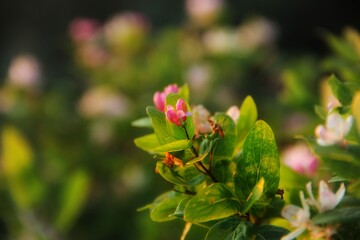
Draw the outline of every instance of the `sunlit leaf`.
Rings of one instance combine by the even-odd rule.
[[[238,213],[240,204],[229,188],[224,184],[219,183],[215,183],[205,188],[201,191],[196,194],[188,203],[185,209],[184,219],[189,222],[198,223],[205,222],[213,220],[222,219]]]

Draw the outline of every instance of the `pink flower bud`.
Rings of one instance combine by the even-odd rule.
[[[165,111],[165,98],[166,98],[164,93],[160,92],[156,92],[153,97],[153,100],[155,105],[157,109],[163,112]]]
[[[167,106],[166,114],[166,118],[171,122],[179,126],[184,125],[182,124],[186,121],[186,117],[191,115],[191,113],[189,112],[187,112],[187,108],[186,104],[184,100],[180,98],[177,102],[176,104],[176,108],[170,105]]]
[[[159,111],[165,112],[165,106],[166,96],[171,93],[178,93],[179,89],[177,85],[175,84],[171,84],[164,88],[164,91],[162,92],[157,91],[154,95],[153,98],[154,103],[156,107]]]
[[[164,88],[164,93],[167,95],[171,93],[178,93],[179,89],[177,85],[175,84],[172,84],[168,85],[168,86]]]

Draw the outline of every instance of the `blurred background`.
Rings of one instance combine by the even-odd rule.
[[[318,121],[312,105],[322,103],[319,87],[320,80],[328,73],[336,71],[336,67],[319,60],[328,56],[334,44],[328,34],[341,35],[346,27],[360,28],[360,17],[351,1],[305,1],[292,2],[284,0],[270,1],[199,0],[177,1],[156,0],[59,1],[32,0],[28,1],[0,1],[0,127],[1,131],[0,206],[0,239],[173,239],[179,237],[184,223],[152,223],[147,212],[135,212],[139,208],[152,201],[154,197],[170,188],[154,171],[155,159],[133,146],[133,139],[151,131],[131,126],[131,122],[146,115],[145,107],[152,104],[153,93],[172,83],[190,85],[192,104],[203,104],[212,112],[225,111],[232,105],[239,105],[247,95],[252,95],[258,106],[260,118],[264,119],[272,126],[281,149],[293,143],[293,135],[299,133],[311,134]],[[206,231],[195,226],[188,239],[200,239]],[[348,36],[354,30],[347,30]]]

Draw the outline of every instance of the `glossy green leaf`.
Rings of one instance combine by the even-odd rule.
[[[188,195],[175,192],[174,191],[170,191],[158,197],[154,202],[151,207],[150,214],[150,216],[153,221],[160,222],[168,221],[176,219],[176,216],[174,216],[174,212],[175,212],[178,206],[184,199],[188,198]]]
[[[236,165],[233,161],[227,160],[218,160],[212,165],[211,170],[216,179],[220,182],[228,185],[229,187],[230,183],[232,186],[233,176],[233,175],[236,169]]]
[[[165,164],[163,162],[159,161],[156,165],[157,170],[162,177],[168,181],[172,183],[177,184],[182,186],[195,185],[202,183],[206,178],[206,175],[205,175],[198,170],[192,165],[181,167],[173,166],[175,167],[169,167]]]
[[[186,102],[188,102],[190,97],[190,93],[188,85],[189,84],[185,84],[179,88],[179,92],[178,93],[182,99],[183,98]]]
[[[237,164],[237,172],[234,177],[235,190],[239,198],[244,202],[245,201],[261,178],[264,178],[265,182],[263,190],[264,193],[263,198],[272,198],[277,190],[279,182],[279,174],[280,164],[277,147],[273,133],[270,127],[263,121],[260,120],[255,123],[255,125],[248,135],[244,143],[243,151],[243,155],[241,159]]]
[[[158,111],[155,107],[149,106],[146,110],[152,122],[153,128],[159,143],[164,144],[175,141],[176,140],[170,133],[167,127],[166,122],[165,114],[162,112]]]
[[[286,229],[281,227],[270,225],[262,225],[258,227],[257,227],[255,231],[256,232],[256,236],[255,240],[277,240],[281,239],[281,237],[289,233],[289,230]]]
[[[135,139],[134,142],[136,146],[144,150],[149,152],[153,152],[152,150],[160,146],[157,136],[154,134],[149,134]]]
[[[241,219],[242,218],[236,217],[231,217],[220,221],[213,226],[211,227],[206,236],[205,240],[246,240],[251,239],[253,226],[250,222],[246,222]]]
[[[340,223],[356,221],[360,220],[360,207],[348,207],[346,208],[341,208],[332,210],[319,214],[312,218],[312,222],[315,224],[321,224]]]
[[[213,156],[214,160],[219,159],[223,159],[230,158],[232,155],[234,151],[235,146],[237,137],[236,126],[232,118],[227,115],[224,113],[219,113],[215,114],[214,119],[215,123],[219,124],[221,129],[223,132],[224,138],[219,137],[219,139],[214,145]]]
[[[189,195],[181,201],[178,205],[174,213],[172,214],[175,216],[181,218],[183,218],[185,212],[185,208],[188,202],[193,196]]]
[[[219,183],[215,183],[205,188],[196,194],[188,203],[185,209],[184,219],[189,222],[198,223],[221,219],[228,217],[235,214],[239,212],[239,206],[240,204],[229,188],[224,184]]]
[[[239,118],[237,122],[237,140],[238,144],[237,145],[237,151],[241,148],[246,137],[249,132],[253,127],[256,121],[258,116],[256,104],[251,96],[247,96],[243,102],[240,108],[240,114]]]
[[[335,75],[331,75],[328,80],[328,82],[331,88],[334,95],[342,104],[344,106],[350,105],[353,97],[351,92],[346,85],[339,80]]]
[[[241,208],[241,213],[244,214],[250,210],[250,209],[255,203],[257,201],[260,199],[263,193],[264,186],[265,182],[263,177],[261,177],[259,181],[255,186],[252,191],[249,195],[244,204]]]
[[[167,144],[161,145],[153,149],[152,148],[152,152],[174,152],[184,150],[190,148],[192,145],[192,141],[188,140],[178,140]]]

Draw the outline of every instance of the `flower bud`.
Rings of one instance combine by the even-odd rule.
[[[160,91],[155,92],[154,97],[153,95],[153,100],[155,105],[158,110],[164,112],[165,110],[165,106],[166,96],[171,93],[178,93],[179,89],[177,85],[176,84],[172,84],[165,87],[163,92],[158,92]]]
[[[167,106],[166,114],[166,118],[171,122],[179,126],[184,125],[182,124],[186,121],[186,117],[191,115],[191,113],[189,112],[187,112],[187,108],[186,104],[184,100],[180,98],[177,102],[176,104],[176,108],[170,105]]]

